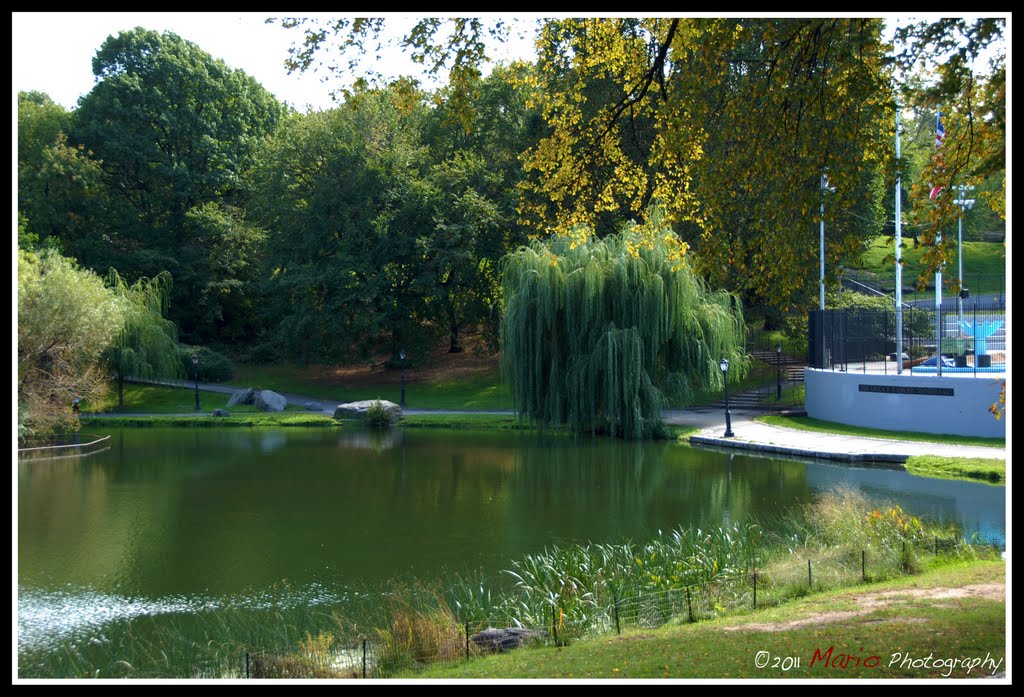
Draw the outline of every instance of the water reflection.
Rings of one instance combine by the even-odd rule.
[[[131,599],[130,608],[184,597],[190,602],[235,602],[259,589],[365,587],[399,575],[432,578],[448,569],[495,573],[520,556],[564,542],[642,540],[677,526],[711,527],[754,519],[767,520],[841,483],[898,503],[912,513],[960,523],[1002,540],[1005,529],[1005,489],[978,484],[916,478],[901,471],[854,468],[716,452],[668,443],[635,443],[538,435],[416,431],[367,432],[140,429],[115,433],[112,451],[76,461],[18,463],[18,596],[44,599],[38,607],[60,607],[52,598],[87,597]],[[51,614],[21,616],[19,622],[46,622]]]

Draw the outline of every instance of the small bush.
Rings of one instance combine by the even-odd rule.
[[[392,417],[391,413],[381,401],[377,400],[368,407],[366,419],[368,425],[372,428],[389,429],[392,424]]]
[[[233,376],[233,371],[230,361],[223,355],[206,347],[185,345],[179,345],[179,353],[184,375],[190,380],[195,380],[198,373],[198,379],[203,382],[215,383],[229,381]],[[193,366],[193,357],[198,357],[198,364]]]

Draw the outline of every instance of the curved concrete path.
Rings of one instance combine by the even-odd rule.
[[[672,424],[698,426],[702,430],[690,437],[691,444],[717,447],[743,449],[766,453],[852,462],[878,462],[903,463],[909,456],[928,455],[954,457],[1007,459],[1006,448],[942,443],[824,433],[781,427],[755,421],[764,412],[731,410],[732,437],[724,438],[725,418],[722,409],[709,410],[697,409],[666,413],[666,421]]]

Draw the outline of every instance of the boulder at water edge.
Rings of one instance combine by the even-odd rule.
[[[392,424],[398,423],[402,416],[402,411],[400,406],[393,402],[385,400],[362,400],[364,401],[351,402],[338,405],[334,412],[333,418],[341,420],[355,419],[364,420],[367,418],[368,410],[374,405],[378,405],[387,411]]]

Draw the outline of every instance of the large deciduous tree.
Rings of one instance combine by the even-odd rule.
[[[432,188],[421,178],[429,163],[419,137],[425,107],[413,86],[403,83],[385,91],[367,91],[351,95],[344,105],[332,111],[293,116],[265,150],[253,178],[259,194],[250,205],[253,216],[267,232],[267,313],[273,320],[271,343],[282,354],[306,360],[334,360],[372,355],[383,338],[395,350],[422,342],[427,316],[424,287],[430,283],[422,274],[420,239],[432,230]]]
[[[807,271],[816,266],[823,174],[832,188],[825,198],[828,267],[860,250],[864,240],[880,231],[881,167],[887,160],[892,114],[879,21],[856,19],[651,18],[647,19],[572,19],[546,23],[541,32],[540,81],[544,112],[554,131],[529,153],[531,207],[527,211],[536,227],[565,231],[581,222],[607,226],[625,215],[640,215],[654,200],[664,204],[672,222],[695,249],[696,266],[716,284],[732,288],[756,303],[783,311],[806,304],[817,279]]]
[[[100,213],[104,191],[102,170],[99,164],[83,146],[70,143],[67,136],[73,116],[44,94],[37,92],[19,92],[17,124],[18,132],[18,211],[28,220],[28,229],[41,243],[65,245],[89,234],[91,219]]]
[[[907,24],[896,29],[896,38],[901,48],[896,55],[897,66],[906,74],[902,96],[905,103],[929,115],[929,131],[935,135],[935,114],[940,113],[944,136],[940,146],[929,149],[931,157],[912,182],[912,194],[927,225],[919,237],[926,246],[920,283],[943,264],[955,261],[956,236],[941,233],[955,228],[961,209],[957,204],[957,185],[974,186],[986,208],[1005,219],[1006,107],[1005,18],[993,17],[960,18],[948,17]]]
[[[711,291],[667,243],[675,234],[655,215],[648,229],[638,226],[598,239],[577,229],[572,237],[556,235],[545,242],[536,241],[509,256],[502,276],[506,307],[502,325],[502,367],[518,412],[541,424],[565,424],[577,432],[601,432],[636,440],[658,432],[667,401],[683,402],[694,389],[722,386],[721,357],[730,360],[729,380],[737,380],[745,373],[744,326],[740,302],[732,294]]]
[[[175,278],[173,316],[185,335],[194,340],[210,340],[233,318],[231,309],[217,305],[222,297],[237,310],[238,304],[219,291],[226,285],[246,282],[239,273],[246,265],[223,263],[219,247],[225,235],[243,246],[231,252],[257,257],[256,239],[236,217],[222,215],[213,223],[211,205],[239,211],[246,194],[243,175],[253,156],[287,111],[286,107],[243,71],[234,69],[179,36],[137,28],[107,38],[92,61],[97,83],[74,113],[71,141],[84,145],[102,164],[108,193],[104,212],[93,219],[92,235],[68,245],[66,249],[91,268],[117,268],[128,278],[153,277],[166,270]],[[243,325],[252,318],[238,318]]]

